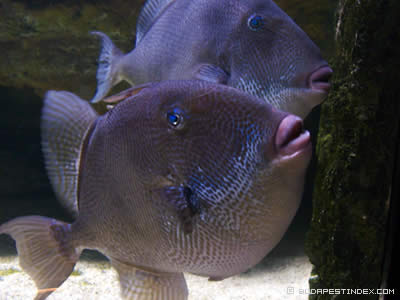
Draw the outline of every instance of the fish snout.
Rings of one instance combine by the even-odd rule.
[[[310,73],[307,79],[307,87],[313,90],[314,91],[318,91],[326,93],[330,92],[329,91],[331,86],[329,82],[329,80],[333,74],[333,70],[327,65],[324,65],[319,67]]]
[[[282,156],[292,156],[298,153],[306,151],[307,149],[311,149],[311,140],[310,133],[304,129],[302,119],[294,115],[288,115],[281,121],[276,133],[275,140],[275,146],[278,153]]]

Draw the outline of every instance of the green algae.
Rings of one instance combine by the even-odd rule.
[[[0,277],[2,276],[6,276],[11,275],[16,273],[20,273],[21,271],[14,268],[8,268],[10,269],[6,269],[0,270]]]
[[[97,59],[100,47],[98,40],[90,35],[89,31],[98,30],[107,32],[117,45],[126,50],[130,50],[133,46],[135,22],[140,9],[144,1],[129,2],[118,0],[112,2],[72,1],[73,2],[59,1],[43,4],[38,7],[30,5],[30,1],[20,1],[0,0],[0,44],[3,54],[0,58],[0,79],[3,86],[11,86],[21,88],[27,86],[33,87],[40,96],[47,89],[62,89],[73,90],[86,97],[93,94],[96,80]]]
[[[85,280],[83,280],[78,283],[82,286],[91,286],[94,284],[92,283],[91,283]]]
[[[80,276],[84,273],[82,271],[78,270],[74,270],[71,274],[70,276]]]
[[[107,261],[105,262],[101,262],[95,263],[96,268],[100,269],[101,270],[106,270],[111,268],[111,264]]]

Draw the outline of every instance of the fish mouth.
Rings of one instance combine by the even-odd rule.
[[[311,140],[310,133],[304,129],[302,119],[296,116],[292,115],[287,115],[281,122],[277,131],[275,139],[275,144],[278,151],[281,155],[286,156],[292,156],[307,149],[311,148]]]
[[[307,79],[307,85],[311,90],[326,93],[328,93],[330,89],[331,85],[329,82],[330,78],[332,77],[333,71],[328,65],[325,65],[318,68],[309,75]]]

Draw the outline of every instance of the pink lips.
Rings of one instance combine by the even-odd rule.
[[[302,120],[298,117],[293,115],[289,115],[282,120],[277,131],[275,142],[277,148],[280,153],[284,155],[291,155],[295,153],[304,149],[311,144],[311,140],[310,135],[308,131],[304,131],[303,126]]]
[[[309,87],[313,90],[322,91],[327,93],[329,91],[331,84],[330,86],[329,80],[332,75],[333,71],[329,66],[326,65],[319,68],[309,75],[307,82]]]

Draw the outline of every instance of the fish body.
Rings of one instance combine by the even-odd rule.
[[[272,0],[252,0],[248,1],[232,0],[149,0],[145,4],[138,19],[136,38],[136,48],[125,56],[104,33],[94,32],[102,38],[103,44],[97,76],[98,82],[97,92],[92,102],[102,101],[110,88],[122,80],[127,80],[132,86],[148,82],[167,80],[198,79],[229,85],[261,98],[281,110],[305,117],[312,108],[324,99],[329,88],[328,78],[332,72],[326,61],[322,59],[319,49],[299,27]]]
[[[39,216],[19,217],[0,226],[0,233],[10,234],[16,241],[21,265],[34,280],[39,290],[36,300],[44,299],[69,277],[83,249],[95,249],[107,256],[118,273],[123,299],[172,300],[187,299],[188,292],[183,272],[188,272],[218,280],[243,272],[260,261],[280,240],[296,212],[301,198],[305,171],[311,155],[310,133],[303,131],[300,118],[278,110],[261,100],[233,88],[203,81],[168,81],[160,83],[151,83],[122,92],[129,97],[102,116],[98,116],[87,102],[68,92],[47,92],[42,119],[42,143],[48,174],[57,194],[72,203],[71,208],[76,211],[76,220],[71,224]]]

